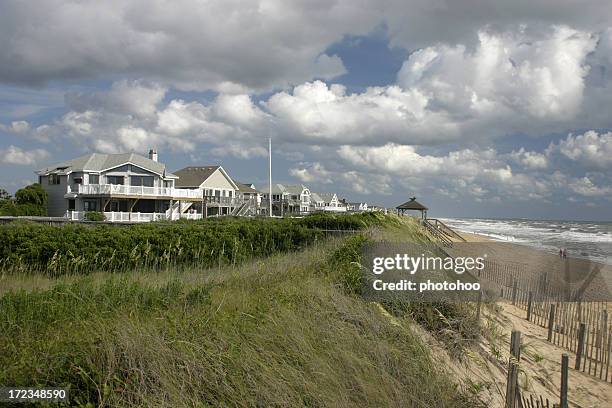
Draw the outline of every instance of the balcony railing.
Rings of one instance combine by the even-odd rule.
[[[170,197],[176,199],[202,199],[202,190],[196,189],[181,189],[170,187],[156,187],[136,186],[101,184],[89,184],[87,185],[79,184],[75,192],[69,185],[67,193],[72,192],[87,195],[118,195],[156,197]]]
[[[166,220],[175,220],[179,218],[179,215],[175,213],[170,214],[164,213],[116,212],[103,212],[106,221],[115,222],[148,222]],[[84,221],[86,212],[80,211],[66,211],[66,218],[73,221]],[[202,214],[196,213],[185,213],[180,214],[180,218],[185,219],[192,219],[190,220],[202,219]]]

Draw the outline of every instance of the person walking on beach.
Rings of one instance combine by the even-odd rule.
[[[562,258],[563,258],[563,251],[560,247],[559,252],[559,257]]]
[[[567,257],[567,249],[565,248],[564,247],[563,252],[562,254],[564,259],[568,258]]]

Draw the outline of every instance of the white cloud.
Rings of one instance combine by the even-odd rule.
[[[339,56],[325,54],[326,47],[343,38],[346,33],[365,34],[382,21],[378,3],[343,0],[322,4],[310,1],[287,2],[282,0],[265,0],[245,2],[238,0],[181,0],[177,2],[138,0],[125,1],[121,0],[75,2],[66,0],[41,0],[32,8],[22,2],[8,0],[3,2],[0,20],[0,81],[22,84],[39,84],[46,81],[82,78],[112,78],[117,76],[142,77],[187,90],[266,90],[317,78],[329,79],[346,72]]]
[[[49,152],[43,149],[25,150],[19,147],[11,145],[4,149],[0,149],[0,163],[3,164],[19,165],[30,166],[36,164],[41,160],[49,157]]]
[[[588,67],[584,66],[585,57],[595,49],[597,38],[588,32],[576,30],[565,26],[558,26],[552,28],[540,38],[532,38],[523,31],[499,33],[482,30],[478,32],[478,42],[474,50],[468,50],[465,45],[450,46],[442,44],[426,48],[411,55],[398,74],[398,83],[406,88],[416,88],[430,97],[431,102],[440,108],[475,117],[482,116],[512,115],[540,119],[564,119],[575,116],[581,104],[584,87],[584,79],[588,73]]]
[[[612,132],[598,134],[596,131],[590,130],[581,135],[575,136],[571,134],[565,139],[560,140],[559,145],[550,145],[549,151],[558,150],[569,159],[580,162],[584,167],[593,168],[606,169],[612,167]]]
[[[570,190],[582,196],[591,197],[611,197],[612,193],[612,187],[608,186],[599,186],[595,185],[591,179],[587,177],[582,177],[582,178],[571,180],[567,185]]]
[[[549,164],[549,160],[546,154],[531,151],[527,151],[523,148],[521,148],[517,151],[513,151],[510,155],[516,162],[529,169],[543,169],[547,168]]]
[[[0,131],[7,132],[13,134],[22,134],[27,133],[30,129],[30,125],[27,121],[23,121],[21,120],[19,121],[12,121],[9,125],[5,125],[1,123],[0,124]]]
[[[329,184],[333,183],[333,179],[332,175],[321,163],[315,162],[316,163],[308,164],[305,166],[297,167],[289,169],[289,174],[304,183],[311,183],[313,182],[321,184]]]

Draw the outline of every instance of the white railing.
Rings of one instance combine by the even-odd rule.
[[[198,213],[183,213],[179,216],[183,219],[195,220],[202,219],[202,214]]]
[[[163,213],[118,212],[103,212],[106,221],[115,222],[148,222],[164,220],[175,220],[180,219],[178,214],[174,213],[169,214]],[[80,211],[67,211],[64,217],[74,221],[84,221],[86,212]],[[180,214],[180,218],[185,219],[193,220],[202,219],[202,214],[198,213],[185,213]]]
[[[136,186],[101,184],[89,184],[87,185],[79,184],[76,193],[88,195],[128,195],[132,196],[169,197],[176,199],[184,198],[187,199],[201,199],[202,195],[202,190],[196,189],[181,189],[169,187],[156,187]],[[73,192],[69,186],[68,193]]]
[[[323,211],[330,212],[346,212],[347,210],[348,209],[344,206],[325,206],[324,208],[323,206]]]

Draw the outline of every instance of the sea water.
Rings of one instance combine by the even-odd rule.
[[[606,263],[612,265],[612,222],[568,221],[516,219],[479,219],[457,218],[439,218],[444,222],[459,231],[484,235],[494,240],[509,242],[535,247],[547,251],[558,253],[560,249],[567,248],[568,256],[585,258]]]

